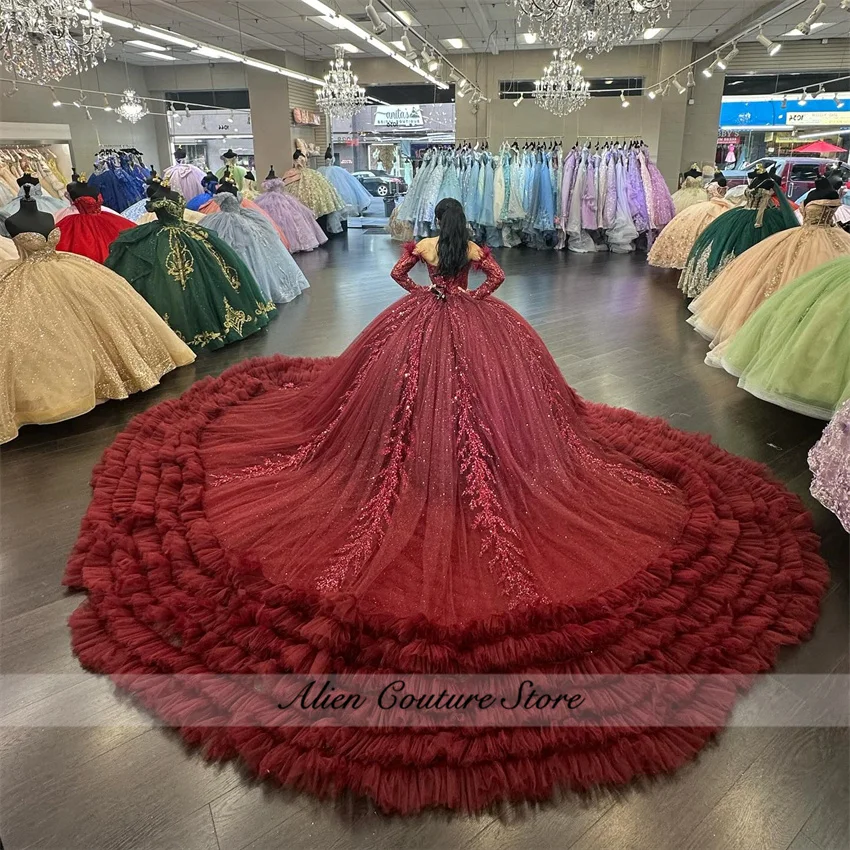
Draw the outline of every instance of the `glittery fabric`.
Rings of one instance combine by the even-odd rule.
[[[648,263],[654,267],[683,269],[688,261],[688,257],[697,238],[715,219],[732,208],[731,204],[720,198],[689,206],[677,215],[661,232],[653,243],[648,255]]]
[[[848,398],[827,426],[821,438],[809,453],[808,459],[813,478],[811,489],[812,495],[837,516],[846,530],[850,533],[850,398]]]
[[[709,340],[713,349],[706,361],[711,365],[720,365],[723,344],[732,337],[763,302],[792,281],[823,264],[838,257],[850,255],[850,234],[832,225],[832,217],[839,201],[814,201],[806,205],[805,225],[776,233],[753,246],[725,266],[708,289],[690,303],[689,308],[694,315],[688,320],[700,334]]]
[[[316,171],[307,167],[290,169],[284,176],[284,190],[294,197],[313,212],[316,218],[336,212],[343,212],[346,205],[333,185],[324,177]]]
[[[786,285],[761,304],[737,332],[722,348],[720,354],[721,365],[739,379],[739,386],[760,398],[807,415],[828,420],[844,400],[850,396],[850,256],[846,255],[821,265]]]
[[[455,278],[443,279],[437,271],[438,239],[407,245],[391,276],[410,294],[375,320],[314,386],[280,392],[224,416],[209,432],[207,515],[226,544],[259,559],[269,580],[327,592],[353,593],[375,608],[416,613],[447,621],[554,600],[579,599],[625,579],[677,536],[686,517],[680,491],[632,461],[595,444],[570,423],[580,403],[565,385],[537,336],[515,312],[490,296],[505,277],[489,253],[470,243],[469,264]],[[614,499],[631,518],[628,525],[602,519]],[[416,284],[409,272],[421,261],[427,264],[430,286]],[[245,429],[266,421],[274,428],[245,442]],[[468,273],[480,270],[487,276],[479,287],[467,292]],[[584,564],[564,583],[558,563]],[[285,525],[288,546],[280,547],[281,522]],[[580,501],[585,515],[574,515]]]
[[[79,214],[65,217],[56,223],[61,235],[57,250],[76,253],[103,264],[109,252],[109,246],[121,232],[134,226],[132,222],[120,215],[102,210],[100,197],[81,196],[72,202]]]
[[[272,178],[263,182],[263,193],[256,198],[256,203],[276,224],[284,233],[289,243],[289,250],[293,253],[313,250],[327,241],[327,236],[318,224],[312,210],[284,190],[283,178]]]
[[[781,195],[779,208],[773,205],[774,191],[759,189],[754,191],[747,190],[747,206],[734,208],[710,223],[695,240],[679,282],[679,287],[687,297],[695,297],[707,289],[731,260],[759,242],[780,231],[798,227],[798,223],[786,199]]]
[[[726,454],[703,437],[627,411],[584,402],[570,389],[543,343],[524,319],[492,295],[503,275],[488,252],[469,246],[470,267],[451,279],[439,277],[432,262],[440,244],[407,245],[392,275],[408,293],[376,318],[339,357],[318,360],[277,356],[246,361],[137,417],[109,448],[92,476],[94,495],[63,580],[88,596],[69,621],[74,649],[85,668],[122,676],[123,687],[210,759],[240,758],[248,769],[281,785],[322,796],[369,796],[381,811],[408,814],[435,807],[476,811],[501,801],[547,799],[557,787],[583,789],[671,771],[691,759],[718,730],[704,718],[728,716],[739,688],[773,665],[781,648],[802,642],[813,628],[828,574],[801,502],[755,463]],[[288,727],[265,695],[230,678],[166,675],[180,672],[229,674],[442,673],[680,674],[686,685],[677,696],[678,716],[694,718],[692,727],[619,724],[507,728]],[[711,687],[687,687],[690,674],[717,674]],[[485,285],[469,294],[466,275],[481,269]],[[428,264],[428,287],[411,278],[423,261]],[[166,689],[137,685],[153,673]]]
[[[4,377],[0,385],[0,443],[13,439],[22,424],[57,422],[85,413],[101,400],[126,398],[129,394],[154,387],[164,373],[193,361],[194,356],[144,300],[118,275],[79,255],[54,251],[61,233],[55,228],[47,239],[38,233],[23,233],[13,238],[21,259],[0,265],[0,321],[4,330],[0,344],[0,368]]]
[[[183,218],[183,204],[167,200],[158,200],[149,203],[158,220],[124,231],[112,244],[106,265],[127,279],[167,322],[174,332],[194,350],[213,349],[241,339],[262,329],[275,314],[273,303],[264,296],[250,271],[234,250],[216,234],[203,227],[186,223]]]
[[[671,195],[676,214],[693,205],[705,202],[709,199],[708,193],[703,186],[702,178],[686,177],[680,189]]]

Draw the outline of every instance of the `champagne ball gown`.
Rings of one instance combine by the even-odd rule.
[[[676,215],[680,213],[684,210],[693,205],[702,203],[707,201],[709,197],[707,192],[704,186],[702,177],[693,177],[689,176],[684,179],[681,188],[671,195]]]
[[[0,443],[13,439],[23,424],[48,424],[84,414],[101,401],[122,398],[157,385],[163,374],[195,360],[195,356],[123,278],[91,260],[73,253],[55,251],[61,232],[55,228],[47,238],[38,233],[21,233],[13,238],[20,260],[0,265],[0,312],[5,328],[0,345]]]
[[[71,620],[73,646],[86,668],[106,673],[454,673],[713,673],[747,677],[772,665],[780,648],[804,640],[815,623],[827,573],[802,503],[755,463],[733,457],[702,438],[637,414],[586,402],[568,386],[540,338],[519,314],[491,295],[505,276],[488,252],[470,243],[467,264],[453,277],[440,276],[435,240],[407,246],[391,275],[408,293],[376,318],[340,357],[317,359],[274,357],[248,361],[139,416],[108,450],[93,476],[94,496],[63,580],[88,595]],[[160,675],[154,687],[124,685],[211,758],[241,758],[260,775],[324,797],[349,793],[371,797],[383,811],[408,813],[435,806],[475,811],[499,800],[545,799],[557,785],[579,789],[673,769],[694,756],[720,724],[706,722],[705,708],[726,715],[735,700],[735,687],[689,690],[680,696],[688,721],[681,726],[397,728],[385,725],[333,727],[227,722],[233,710],[267,712],[269,697],[236,683],[221,694]],[[433,286],[418,286],[408,273],[424,260]],[[487,280],[472,293],[467,290],[469,270],[483,270]]]
[[[763,302],[789,283],[811,270],[838,257],[850,255],[850,235],[833,225],[833,216],[840,202],[836,200],[817,200],[804,205],[804,226],[781,231],[763,240],[729,262],[707,290],[690,303],[689,308],[694,315],[687,320],[700,334],[710,341],[712,349],[705,361],[710,365],[720,366],[723,346]]]

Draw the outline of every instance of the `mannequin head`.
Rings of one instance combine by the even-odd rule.
[[[21,177],[17,179],[17,185],[22,189],[25,185],[29,185],[33,186],[41,184],[40,183],[39,179],[28,172],[24,172]]]
[[[267,180],[274,179],[276,179],[276,175],[273,164],[270,168],[268,173],[266,177]]]
[[[828,177],[821,177],[815,181],[815,188],[809,193],[805,199],[806,204],[819,200],[826,200],[835,201],[839,200],[839,196],[837,190],[833,188],[832,184]]]
[[[684,177],[700,178],[702,176],[702,172],[698,168],[697,163],[693,163],[689,169],[689,170],[684,173]]]
[[[26,183],[22,185],[24,194],[20,201],[19,210],[5,220],[5,225],[8,233],[13,238],[19,234],[32,232],[41,234],[46,238],[55,227],[55,221],[51,214],[40,211],[34,198],[30,198],[30,184]]]
[[[181,147],[177,147],[174,151],[175,160],[178,162],[181,162],[185,160],[187,156],[187,153],[185,149]]]
[[[231,166],[236,164],[237,154],[230,148],[225,152],[221,155],[224,162],[226,166]]]
[[[244,176],[244,179],[250,181],[256,181],[256,179],[255,175],[252,170],[247,170]]]

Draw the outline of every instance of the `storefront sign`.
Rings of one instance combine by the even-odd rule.
[[[718,138],[717,143],[719,145],[737,145],[741,144],[741,136],[724,136]]]
[[[419,105],[378,105],[375,110],[374,123],[376,127],[423,127],[422,113]]]
[[[293,108],[292,113],[293,122],[297,125],[306,125],[321,126],[322,122],[322,116],[318,113],[312,112],[302,108]]]
[[[847,112],[835,111],[790,111],[785,115],[787,125],[820,126],[842,126],[850,123],[850,114]]]

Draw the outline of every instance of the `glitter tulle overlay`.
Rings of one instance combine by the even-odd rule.
[[[278,357],[248,361],[137,418],[106,453],[93,476],[94,496],[63,580],[89,594],[71,620],[74,647],[84,665],[100,672],[515,672],[535,669],[559,673],[681,672],[754,674],[771,666],[780,647],[805,639],[815,622],[827,574],[802,504],[759,467],[656,420],[583,401],[568,387],[538,335],[517,313],[491,295],[503,274],[487,252],[470,246],[471,268],[486,272],[486,283],[467,293],[467,272],[445,280],[428,264],[433,289],[414,284],[408,271],[434,247],[408,245],[392,275],[409,293],[375,319],[340,357],[318,360]],[[188,694],[169,701],[168,720],[212,759],[240,757],[259,774],[323,797],[349,792],[373,798],[384,811],[410,813],[432,805],[475,811],[496,801],[545,798],[558,786],[581,788],[673,769],[694,756],[716,728],[583,729],[199,728],[197,712],[227,712],[226,706]],[[694,717],[706,701],[731,709],[733,693],[693,695]],[[155,711],[155,696],[136,695]]]
[[[846,530],[850,533],[850,396],[827,426],[820,440],[810,451],[808,460],[813,476],[811,492],[823,505],[836,514]]]
[[[0,273],[0,320],[4,329],[0,346],[0,444],[15,437],[21,424],[49,424],[88,412],[101,400],[126,398],[129,394],[154,387],[164,374],[196,358],[146,302],[121,277],[87,258],[54,250],[60,239],[60,229],[54,229],[47,239],[39,233],[22,233],[13,238],[21,259],[1,264]]]

